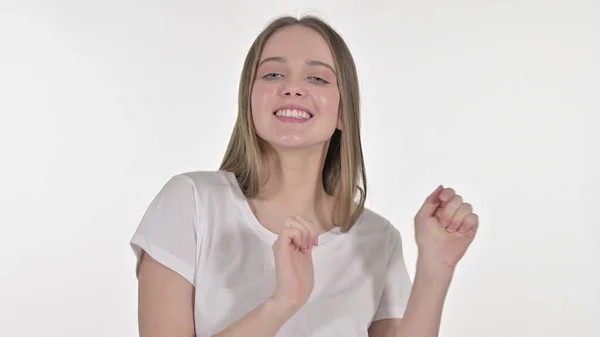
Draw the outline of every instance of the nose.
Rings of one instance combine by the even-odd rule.
[[[280,92],[282,96],[295,97],[301,97],[306,95],[306,92],[301,81],[299,80],[288,77],[285,81],[282,82],[282,86]]]

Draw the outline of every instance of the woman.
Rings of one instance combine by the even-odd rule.
[[[365,208],[366,183],[359,129],[359,107],[358,82],[352,57],[343,39],[325,23],[314,17],[295,18],[285,17],[274,21],[258,36],[247,55],[240,84],[238,118],[220,170],[213,172],[193,172],[176,175],[163,187],[146,212],[131,242],[138,259],[139,299],[139,328],[142,337],[325,336],[397,336],[424,337],[437,336],[443,303],[456,265],[474,238],[479,219],[452,189],[440,186],[427,198],[415,217],[416,235],[419,253],[414,285],[409,278],[404,261],[400,234],[386,219]]]

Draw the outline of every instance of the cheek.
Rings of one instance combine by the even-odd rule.
[[[328,90],[322,93],[318,96],[318,100],[321,112],[332,118],[337,119],[338,115],[340,100],[340,96],[337,88],[334,90]]]
[[[260,104],[261,98],[263,96],[260,86],[256,85],[253,85],[252,89],[251,87],[251,107],[254,112],[256,106]]]
[[[257,83],[253,86],[251,94],[251,106],[253,114],[255,113],[260,114],[264,114],[265,112],[264,110],[272,106],[272,101],[274,96],[273,92],[273,88],[269,87],[270,86],[262,85]]]
[[[251,93],[251,105],[252,119],[256,125],[257,119],[261,114],[260,112],[264,109],[265,101],[264,103],[265,95],[263,89],[258,85],[253,85]]]

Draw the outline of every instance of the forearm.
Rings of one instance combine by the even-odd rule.
[[[274,337],[286,321],[292,317],[293,311],[288,309],[277,303],[273,300],[269,299],[261,305],[241,318],[213,337],[239,337],[243,336]]]
[[[444,304],[454,271],[450,268],[439,268],[439,266],[433,266],[426,260],[420,259],[417,263],[417,267],[413,287],[403,319],[395,335],[397,337],[438,337],[442,312]]]

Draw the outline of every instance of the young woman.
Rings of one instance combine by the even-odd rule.
[[[475,236],[478,220],[470,205],[450,188],[437,187],[426,199],[414,219],[419,254],[414,285],[409,278],[404,261],[400,234],[385,218],[365,208],[366,184],[359,128],[359,94],[357,76],[352,56],[342,38],[324,22],[314,17],[295,18],[283,17],[273,22],[258,36],[247,55],[240,83],[238,116],[225,157],[219,171],[181,173],[167,182],[148,208],[131,242],[138,259],[139,301],[139,327],[141,337],[324,336],[429,337],[438,336],[442,308],[455,267]]]

